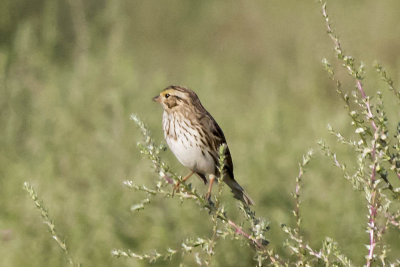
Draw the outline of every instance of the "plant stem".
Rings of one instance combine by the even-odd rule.
[[[378,129],[373,118],[374,117],[372,113],[371,108],[368,97],[367,96],[363,88],[362,83],[358,78],[356,81],[357,87],[361,94],[362,98],[365,102],[365,103],[367,110],[367,117],[371,122],[371,124],[376,133]]]
[[[376,201],[376,196],[377,192],[376,187],[376,178],[375,180],[377,163],[376,160],[376,148],[377,130],[376,128],[374,135],[375,138],[372,152],[371,153],[371,159],[374,163],[373,164],[369,186],[370,184],[371,195],[368,206],[369,212],[369,220],[368,224],[369,230],[369,249],[367,260],[367,264],[366,262],[367,267],[370,267],[372,263],[374,254],[374,250],[376,245],[376,231],[375,233],[376,225],[376,221],[375,221],[377,213],[378,207]]]

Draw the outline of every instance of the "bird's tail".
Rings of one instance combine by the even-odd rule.
[[[229,177],[229,178],[226,177],[225,176],[224,181],[231,189],[232,193],[233,193],[235,198],[239,200],[248,205],[254,205],[254,201],[249,197],[245,191],[234,179]]]

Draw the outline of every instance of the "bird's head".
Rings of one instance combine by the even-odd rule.
[[[172,111],[187,107],[194,106],[198,105],[200,102],[197,95],[191,90],[183,87],[177,86],[170,86],[161,91],[161,93],[153,98],[153,101],[160,103],[165,111],[169,112]]]

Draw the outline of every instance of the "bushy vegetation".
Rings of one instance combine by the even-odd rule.
[[[14,1],[2,0],[0,26],[1,111],[0,153],[0,255],[2,266],[66,266],[70,263],[88,266],[115,266],[180,265],[209,264],[213,266],[247,266],[259,263],[329,265],[397,264],[400,252],[399,233],[399,91],[396,86],[399,75],[399,56],[398,1],[337,1],[328,3],[340,39],[332,29],[327,16],[315,2],[291,1],[270,2],[178,1],[159,2],[143,1]],[[152,97],[169,84],[186,85],[195,90],[204,104],[223,128],[233,157],[236,177],[256,202],[254,211],[239,205],[224,186],[214,188],[214,206],[203,201],[204,185],[194,179],[172,198],[170,185],[187,172],[162,145],[161,108],[150,101]],[[42,215],[41,220],[25,192],[29,193]],[[133,112],[146,122],[147,128],[137,116],[133,117],[139,128],[128,119]],[[309,146],[315,153],[306,153],[299,167],[297,163]],[[144,133],[145,139],[139,145],[143,159],[135,146]],[[386,68],[374,63],[377,58]],[[365,60],[365,64],[348,55]]]

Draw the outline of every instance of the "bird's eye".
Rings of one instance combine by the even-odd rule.
[[[169,94],[167,94],[166,93],[165,98],[167,98],[171,95]]]

